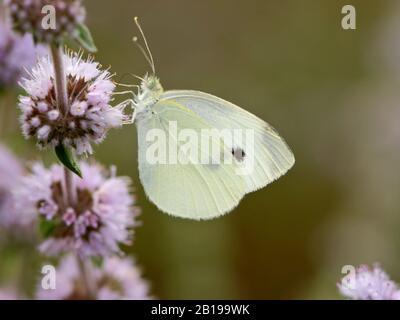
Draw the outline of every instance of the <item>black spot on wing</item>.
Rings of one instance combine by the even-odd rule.
[[[235,159],[240,162],[243,162],[244,158],[245,160],[246,155],[245,151],[243,149],[239,148],[232,148],[231,152]]]

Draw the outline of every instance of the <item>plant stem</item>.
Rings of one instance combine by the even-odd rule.
[[[50,47],[53,61],[55,78],[55,89],[56,93],[57,105],[59,109],[61,114],[65,116],[68,114],[69,110],[67,90],[66,75],[64,68],[63,53],[62,47],[57,46],[53,45]],[[77,199],[77,195],[75,185],[74,187],[73,173],[64,167],[65,187],[65,199],[68,204],[73,207],[76,203]]]
[[[64,116],[68,113],[69,109],[68,102],[67,88],[66,81],[66,76],[64,68],[63,53],[63,49],[59,46],[51,45],[51,51],[54,67],[55,78],[56,86],[56,96],[58,107],[61,112]]]
[[[95,288],[93,288],[93,283],[94,282],[90,281],[90,276],[87,271],[86,265],[84,260],[83,260],[77,255],[76,257],[81,277],[84,290],[85,290],[84,295],[86,297],[90,300],[96,299],[95,298]]]
[[[66,200],[70,207],[74,207],[77,201],[77,194],[73,178],[73,173],[68,169],[64,167],[63,169],[64,173],[65,187]]]
[[[55,81],[55,89],[58,109],[63,116],[67,115],[69,111],[66,74],[64,68],[64,63],[63,58],[64,54],[62,48],[58,46],[52,45],[50,48],[54,67]],[[64,191],[66,204],[70,207],[75,207],[77,200],[77,191],[74,182],[73,173],[64,167],[65,189]],[[83,286],[85,292],[85,296],[92,300],[95,296],[95,290],[92,285],[93,284],[87,271],[85,263],[78,255],[76,257],[79,268]]]
[[[0,21],[4,23],[5,23],[6,26],[8,26],[10,22],[9,19],[9,13],[8,8],[4,3],[0,4]]]

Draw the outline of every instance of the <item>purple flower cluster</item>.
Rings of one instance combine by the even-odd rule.
[[[102,300],[118,300],[122,299],[131,300],[145,300],[150,299],[149,288],[148,284],[142,278],[139,270],[132,259],[128,258],[111,257],[105,260],[101,267],[91,264],[87,271],[92,283],[95,288],[95,299]],[[68,255],[61,260],[57,270],[56,285],[55,290],[44,290],[39,283],[37,294],[37,298],[43,300],[65,300],[88,299],[85,289],[81,287],[79,267],[76,258],[72,255]]]
[[[83,23],[86,16],[86,12],[82,5],[81,0],[5,0],[5,4],[8,5],[12,20],[15,30],[23,34],[28,33],[32,33],[36,41],[49,43],[54,42],[61,42],[64,35],[73,35],[79,24]],[[55,20],[53,25],[45,19],[42,9],[47,5],[51,5],[55,11]]]
[[[29,69],[34,65],[36,60],[35,55],[35,47],[31,35],[20,36],[16,34],[4,24],[0,22],[0,89],[3,88],[16,85],[21,76],[25,74],[25,69]]]
[[[67,114],[62,114],[57,106],[53,65],[50,57],[43,57],[32,71],[29,76],[21,81],[21,86],[26,90],[27,96],[21,96],[19,106],[22,112],[20,120],[23,133],[26,138],[35,137],[41,147],[54,146],[61,144],[75,148],[78,154],[89,154],[93,152],[91,142],[98,144],[103,141],[109,129],[121,126],[124,119],[123,110],[119,108],[113,108],[110,104],[111,97],[115,86],[108,71],[102,71],[99,64],[89,59],[84,61],[81,55],[69,54],[64,56],[64,60],[67,82],[68,101],[70,106]]]
[[[139,210],[135,205],[135,199],[131,192],[131,180],[126,177],[117,177],[115,167],[108,170],[94,163],[81,162],[79,166],[83,179],[67,171],[72,168],[65,159],[71,157],[59,154],[60,148],[56,149],[58,158],[66,167],[54,165],[48,168],[40,163],[33,164],[31,172],[26,172],[18,159],[0,144],[0,226],[9,229],[13,226],[35,228],[39,231],[41,238],[38,248],[41,254],[60,258],[55,280],[57,288],[49,290],[43,287],[41,282],[36,291],[36,299],[150,299],[149,287],[132,259],[122,257],[121,245],[131,245],[133,236],[133,230]],[[6,22],[11,22],[13,28],[0,24],[0,88],[18,83],[26,92],[19,97],[20,121],[22,132],[27,139],[34,139],[41,148],[62,146],[74,149],[72,154],[84,155],[93,154],[92,145],[103,142],[109,129],[119,127],[128,120],[123,111],[127,104],[121,104],[116,107],[111,106],[115,85],[112,80],[112,75],[91,58],[83,59],[82,54],[64,53],[61,46],[65,36],[75,39],[88,50],[94,50],[89,30],[83,25],[86,13],[81,0],[4,0],[5,10],[1,9]],[[0,299],[17,299],[23,297],[16,289],[0,289]],[[36,62],[35,43],[42,43],[49,47],[51,55],[42,55]]]
[[[346,276],[338,286],[340,293],[346,297],[355,300],[400,300],[400,291],[398,287],[378,265],[375,265],[371,268],[365,265],[362,265],[357,268],[355,274],[350,274]]]
[[[108,256],[114,253],[120,253],[119,244],[131,244],[132,228],[135,224],[135,218],[139,210],[134,206],[134,198],[130,193],[130,180],[125,177],[116,177],[113,169],[110,174],[98,165],[93,164],[81,163],[83,179],[75,177],[73,182],[77,193],[76,203],[72,205],[66,201],[63,168],[59,165],[54,165],[49,169],[38,163],[33,168],[33,173],[23,178],[19,186],[15,188],[14,195],[16,202],[16,210],[25,217],[26,221],[38,222],[44,239],[39,248],[42,253],[48,255],[57,255],[64,252],[74,251],[81,257],[96,256]]]

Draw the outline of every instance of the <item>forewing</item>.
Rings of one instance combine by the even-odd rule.
[[[252,130],[254,134],[253,139],[254,142],[251,147],[245,143],[246,139],[233,141],[232,145],[226,147],[235,152],[234,156],[238,163],[244,168],[243,175],[246,182],[246,193],[262,188],[286,173],[293,165],[295,161],[294,155],[283,139],[279,135],[269,124],[247,111],[229,102],[215,96],[198,91],[182,90],[166,91],[161,97],[161,99],[174,101],[188,108],[201,118],[209,125],[220,130],[231,130],[232,132],[238,130]]]

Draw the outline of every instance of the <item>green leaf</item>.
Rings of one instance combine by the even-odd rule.
[[[42,217],[40,220],[39,224],[39,228],[40,234],[45,239],[50,237],[57,226],[56,222],[52,220],[47,220],[46,218]]]
[[[82,175],[81,170],[79,166],[69,149],[62,144],[59,145],[55,147],[55,152],[60,162],[68,169],[77,175],[82,179]]]
[[[95,266],[100,268],[103,264],[103,259],[104,258],[95,256],[91,258],[92,262]]]
[[[93,38],[90,31],[87,26],[83,24],[79,24],[76,30],[76,34],[75,39],[78,43],[88,51],[91,52],[96,52],[97,50],[96,46],[95,46]]]

